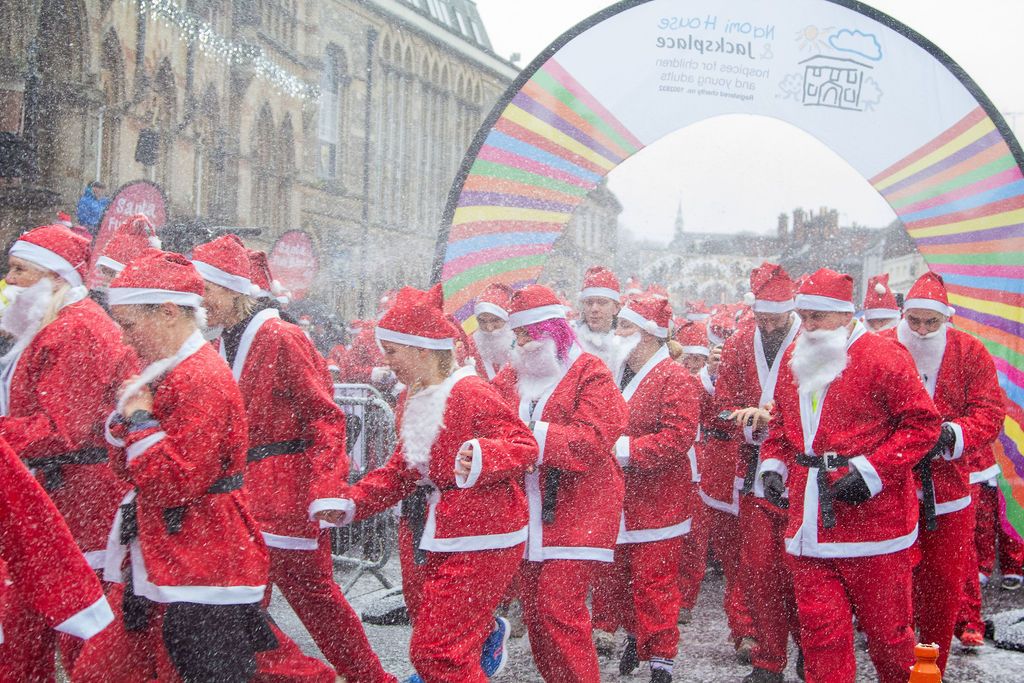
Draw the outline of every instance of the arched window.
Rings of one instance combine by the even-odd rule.
[[[252,176],[251,193],[251,222],[257,225],[272,225],[275,221],[274,199],[272,188],[275,166],[275,128],[269,104],[265,103],[259,112],[252,138],[251,169]]]
[[[177,125],[177,91],[173,70],[168,59],[166,57],[162,62],[155,78],[156,122],[160,137],[160,148],[158,160],[160,181],[169,194],[173,196],[177,179],[174,172],[173,161],[174,143]]]
[[[292,189],[295,167],[294,132],[290,115],[286,115],[281,125],[276,152],[276,194],[274,210],[274,228],[281,232],[292,227],[291,223]]]
[[[119,180],[117,174],[121,132],[121,120],[119,110],[124,98],[124,68],[120,42],[114,30],[109,29],[102,44],[100,78],[104,100],[97,131],[98,163],[99,167],[97,177],[103,179],[109,186],[116,186]]]
[[[342,164],[341,129],[344,124],[344,113],[345,95],[348,78],[346,61],[340,49],[333,45],[328,47],[324,54],[320,85],[321,89],[319,108],[317,169],[319,178],[332,179],[336,177]]]
[[[200,116],[196,121],[197,138],[195,147],[196,163],[195,209],[197,214],[205,214],[208,219],[215,221],[227,220],[227,206],[224,181],[225,165],[224,132],[221,125],[220,104],[216,88],[211,84],[205,91],[200,104]]]

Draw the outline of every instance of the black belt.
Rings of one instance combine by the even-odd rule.
[[[264,459],[281,455],[300,453],[308,449],[312,444],[312,440],[300,439],[293,439],[291,440],[283,441],[266,444],[249,448],[247,454],[247,462],[251,463],[260,461]]]
[[[77,450],[53,455],[25,459],[25,464],[29,467],[39,470],[44,476],[43,488],[50,493],[64,487],[63,467],[70,465],[87,465],[105,463],[108,459],[108,452],[106,447],[89,447]]]
[[[544,488],[541,507],[542,524],[550,524],[554,522],[556,509],[557,499],[562,471],[556,468],[549,467],[545,469]]]
[[[922,499],[921,504],[926,530],[933,531],[937,529],[937,517],[933,474],[931,464],[931,454],[929,453],[915,468],[920,476],[922,487]]]
[[[798,465],[810,468],[818,468],[817,475],[817,481],[823,529],[835,528],[836,523],[832,493],[827,473],[837,470],[839,467],[848,466],[850,458],[831,453],[826,453],[821,456],[813,456],[803,453],[797,455],[796,461]]]
[[[728,441],[731,437],[727,431],[714,428],[708,428],[701,426],[701,440],[705,441],[713,439],[715,440]]]
[[[406,518],[412,534],[413,552],[414,563],[418,565],[425,564],[427,557],[426,552],[420,548],[428,510],[428,502],[429,486],[417,486],[415,491],[402,501],[402,516]]]
[[[122,514],[120,539],[121,545],[127,545],[138,536],[137,505],[136,500],[120,506]],[[206,490],[205,494],[222,494],[241,489],[244,483],[244,476],[241,472],[219,478]],[[181,532],[187,505],[163,509],[163,517],[167,533],[172,535]]]
[[[759,462],[760,447],[748,444],[745,444],[746,448],[741,447],[741,452],[747,449],[748,453],[745,457],[746,461],[746,468],[740,493],[744,495],[748,495],[752,492],[755,481],[757,469]]]

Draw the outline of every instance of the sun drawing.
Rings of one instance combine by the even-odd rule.
[[[800,44],[800,50],[805,51],[820,52],[828,49],[828,45],[824,38],[832,31],[834,27],[819,28],[813,25],[808,25],[796,32],[795,40]]]

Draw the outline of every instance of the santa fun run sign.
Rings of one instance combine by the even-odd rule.
[[[491,112],[468,151],[449,196],[436,251],[433,279],[443,282],[447,307],[462,320],[471,317],[473,299],[490,283],[522,284],[536,280],[552,247],[577,208],[607,173],[638,151],[691,124],[721,115],[742,114],[772,117],[792,124],[823,142],[856,169],[891,205],[933,270],[945,278],[958,327],[980,338],[995,358],[1001,384],[1012,401],[1006,429],[995,445],[1012,522],[1024,530],[1024,408],[1024,292],[1018,284],[1024,276],[1024,154],[997,109],[968,75],[933,43],[891,18],[855,0],[624,0],[589,18],[560,37],[522,72]]]
[[[137,214],[142,214],[148,217],[159,234],[159,230],[166,222],[166,202],[162,189],[157,185],[148,181],[141,180],[127,183],[117,190],[113,196],[103,215],[93,246],[89,270],[89,279],[94,278],[95,263],[115,230],[128,218]]]
[[[275,244],[269,256],[270,266],[275,278],[291,293],[291,297],[296,300],[304,298],[315,278],[318,268],[318,263],[312,241],[305,231],[294,230],[282,234]]]

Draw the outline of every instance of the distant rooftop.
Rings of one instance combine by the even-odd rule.
[[[413,8],[433,21],[478,47],[493,53],[493,49],[475,4],[472,0],[398,0]]]

